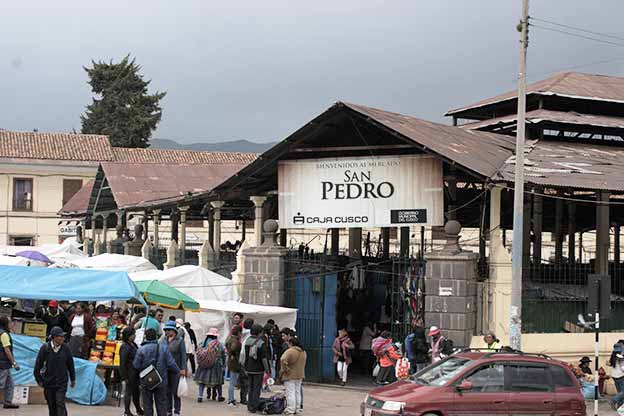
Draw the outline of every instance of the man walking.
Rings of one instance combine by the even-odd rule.
[[[0,350],[0,387],[4,392],[4,409],[17,409],[20,407],[12,403],[13,401],[14,385],[10,370],[12,367],[19,372],[20,367],[16,362],[13,355],[13,349],[12,340],[10,335],[9,320],[7,316],[0,316],[0,343],[2,347]]]
[[[249,412],[256,413],[259,407],[264,374],[270,374],[268,347],[262,335],[263,329],[261,325],[255,324],[251,327],[250,335],[243,344],[240,361],[245,370],[249,381],[248,408]]]
[[[405,340],[405,349],[407,357],[410,362],[410,372],[413,374],[425,368],[428,363],[428,356],[429,346],[426,340],[423,318],[420,318],[413,321],[412,329],[412,333],[407,336]]]
[[[181,370],[175,362],[168,348],[157,343],[157,334],[155,328],[150,328],[145,331],[145,341],[137,352],[133,362],[134,367],[141,373],[149,367],[153,365],[163,381],[156,385],[148,386],[145,379],[141,377],[141,392],[145,416],[154,416],[154,406],[155,404],[157,416],[167,416],[167,398],[168,376],[169,372],[179,374]]]
[[[36,361],[34,369],[34,376],[38,384],[44,388],[44,393],[48,406],[49,416],[66,416],[67,412],[65,404],[68,384],[68,379],[71,383],[70,385],[73,389],[76,380],[73,357],[70,350],[65,343],[65,332],[59,327],[53,327],[50,331],[51,342],[44,344],[40,349]]]

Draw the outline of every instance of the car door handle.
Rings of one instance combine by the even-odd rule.
[[[546,404],[551,404],[554,402],[551,400],[543,400],[543,403]]]
[[[504,404],[505,402],[501,400],[502,401],[494,401],[494,404]]]

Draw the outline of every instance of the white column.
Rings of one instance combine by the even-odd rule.
[[[225,203],[222,201],[212,201],[211,204],[213,208],[213,221],[214,237],[213,246],[215,262],[218,264],[220,258],[221,236],[221,209]]]
[[[263,206],[268,197],[262,196],[253,196],[249,199],[254,203],[255,209],[254,232],[255,246],[262,246],[263,222]]]

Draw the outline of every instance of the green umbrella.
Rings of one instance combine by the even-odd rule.
[[[188,311],[199,311],[200,309],[199,303],[189,296],[166,284],[157,280],[144,280],[134,282],[139,291],[143,296],[145,300],[148,304],[152,304],[171,309],[182,309]]]

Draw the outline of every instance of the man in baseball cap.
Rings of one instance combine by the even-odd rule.
[[[72,388],[75,386],[76,377],[73,358],[71,352],[65,343],[66,332],[61,328],[56,326],[51,328],[50,333],[51,340],[40,348],[36,361],[33,373],[38,384],[44,388],[44,394],[47,402],[50,415],[67,415],[65,403],[67,390],[69,381]]]
[[[66,333],[69,329],[69,322],[66,315],[60,310],[59,305],[57,300],[49,300],[47,308],[42,307],[38,314],[41,320],[45,322],[47,326],[47,334],[49,337],[50,332],[53,327],[59,327]]]

